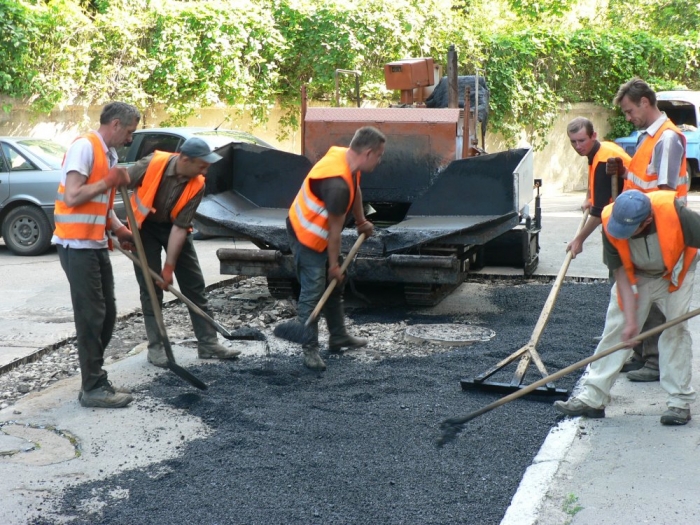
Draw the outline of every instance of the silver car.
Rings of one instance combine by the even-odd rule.
[[[56,196],[61,177],[61,166],[66,148],[51,140],[26,137],[0,137],[0,231],[7,247],[15,254],[27,256],[40,255],[49,249],[54,227],[53,215]],[[124,208],[120,198],[115,200],[115,209],[120,218],[124,217]]]
[[[53,230],[53,213],[57,190],[61,176],[61,163],[66,149],[59,144],[50,140],[25,137],[0,137],[0,223],[2,235],[8,248],[17,255],[39,255],[49,248]]]

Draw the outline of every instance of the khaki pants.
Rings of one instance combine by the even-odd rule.
[[[691,387],[692,343],[686,321],[664,330],[659,339],[659,354],[660,384],[668,394],[667,406],[687,409],[695,397],[695,390]],[[656,303],[669,321],[688,312],[692,294],[695,272],[688,272],[680,289],[672,293],[668,291],[669,282],[664,279],[640,279],[638,284],[637,323],[641,327],[647,318],[652,303]],[[584,381],[581,393],[576,396],[591,407],[601,407],[610,402],[610,390],[625,361],[632,353],[632,349],[624,349],[613,353],[589,365],[589,373]],[[617,283],[612,287],[603,336],[595,352],[598,353],[620,343],[625,324],[624,315],[618,304]]]

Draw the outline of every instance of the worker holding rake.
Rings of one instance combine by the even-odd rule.
[[[656,304],[668,319],[674,319],[688,312],[693,289],[697,250],[700,245],[700,215],[686,208],[673,192],[664,190],[648,193],[633,189],[623,192],[614,203],[605,207],[602,214],[604,234],[604,258],[616,281],[612,287],[603,336],[596,350],[596,354],[623,342],[628,342],[630,349],[614,352],[592,363],[579,393],[565,402],[557,401],[554,405],[557,411],[565,415],[601,418],[605,416],[605,406],[610,400],[610,390],[628,357],[652,304]],[[690,404],[695,398],[695,392],[690,384],[692,354],[690,333],[686,321],[665,329],[659,340],[660,383],[668,395],[667,406],[660,419],[663,425],[684,425],[691,419]]]

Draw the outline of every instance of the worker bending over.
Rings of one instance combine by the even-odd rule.
[[[149,268],[162,276],[164,283],[157,283],[160,287],[156,290],[161,306],[163,298],[163,290],[173,283],[173,275],[176,276],[181,293],[210,316],[205,295],[205,283],[190,233],[195,212],[204,194],[205,176],[211,164],[221,159],[202,139],[194,137],[184,141],[179,154],[157,151],[139,161],[128,170],[131,180],[129,187],[135,189],[131,199]],[[134,265],[136,277],[140,287],[140,297],[148,342],[147,361],[159,367],[166,368],[168,363],[142,271],[138,266]],[[241,352],[223,346],[218,342],[217,333],[214,327],[202,317],[190,311],[190,316],[198,345],[198,356],[202,359],[216,358],[223,359],[236,358]],[[162,250],[165,250],[165,262],[162,266]]]
[[[700,216],[681,204],[673,191],[658,191],[646,194],[636,190],[627,190],[603,210],[602,221],[605,234],[604,240],[605,262],[615,275],[602,338],[596,350],[596,354],[625,341],[631,346],[635,344],[634,338],[638,335],[652,304],[656,304],[668,319],[674,319],[688,312],[693,289],[697,249],[700,245]],[[690,335],[686,321],[665,329],[659,340],[660,383],[668,395],[667,408],[660,417],[663,425],[684,425],[691,419],[689,403],[695,399],[695,392],[690,384],[692,355]],[[628,349],[615,352],[591,364],[580,393],[566,401],[555,401],[555,407],[561,414],[598,418],[605,417],[605,406],[610,400],[610,389],[632,351]]]

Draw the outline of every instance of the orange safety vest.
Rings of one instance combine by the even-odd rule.
[[[324,202],[314,195],[311,189],[311,179],[316,180],[341,176],[348,185],[350,192],[350,197],[345,216],[351,210],[360,181],[360,171],[357,172],[357,184],[353,184],[352,174],[347,164],[346,155],[348,148],[336,147],[331,147],[328,152],[310,171],[289,210],[289,219],[292,227],[300,243],[309,248],[320,253],[326,250],[329,236],[328,213]]]
[[[593,159],[589,167],[589,173],[588,186],[590,194],[590,202],[594,204],[595,172],[599,163],[605,163],[610,158],[618,157],[622,159],[624,166],[628,169],[631,159],[631,157],[620,146],[613,142],[605,141],[600,142],[600,147]]]
[[[62,239],[94,240],[99,241],[104,240],[106,229],[110,228],[109,210],[113,208],[115,189],[111,188],[95,196],[89,201],[73,207],[67,206],[64,201],[65,185],[60,183],[58,189],[54,213],[55,235]],[[93,166],[85,184],[92,184],[100,181],[106,176],[109,170],[109,164],[102,142],[95,132],[91,132],[79,138],[85,138],[90,141],[93,151]]]
[[[155,210],[152,206],[163,175],[170,159],[180,155],[156,150],[150,161],[140,186],[132,195],[130,199],[139,230],[147,216]],[[171,211],[170,216],[173,222],[185,206],[205,186],[205,178],[201,174],[189,180],[180,197]]]
[[[679,289],[697,253],[697,248],[686,247],[680,220],[674,202],[677,195],[672,191],[656,191],[648,195],[651,201],[651,208],[655,222],[665,268],[666,272],[663,277],[670,282],[669,287],[669,292],[673,292]],[[624,268],[635,294],[637,293],[637,283],[628,240],[617,239],[607,234],[607,227],[612,211],[613,203],[604,208],[601,217],[604,230],[608,239],[618,251]],[[682,268],[678,275],[674,275],[674,269],[683,256]]]
[[[678,183],[675,192],[677,197],[686,198],[688,191],[689,179],[687,173],[687,167],[685,150],[686,142],[686,138],[670,119],[667,119],[661,126],[654,136],[647,136],[636,151],[629,166],[629,171],[628,178],[625,182],[624,190],[637,189],[646,193],[658,190],[658,174],[654,173],[646,173],[652,158],[654,147],[660,139],[663,132],[669,129],[674,131],[680,137],[684,147],[684,152],[680,168]]]

